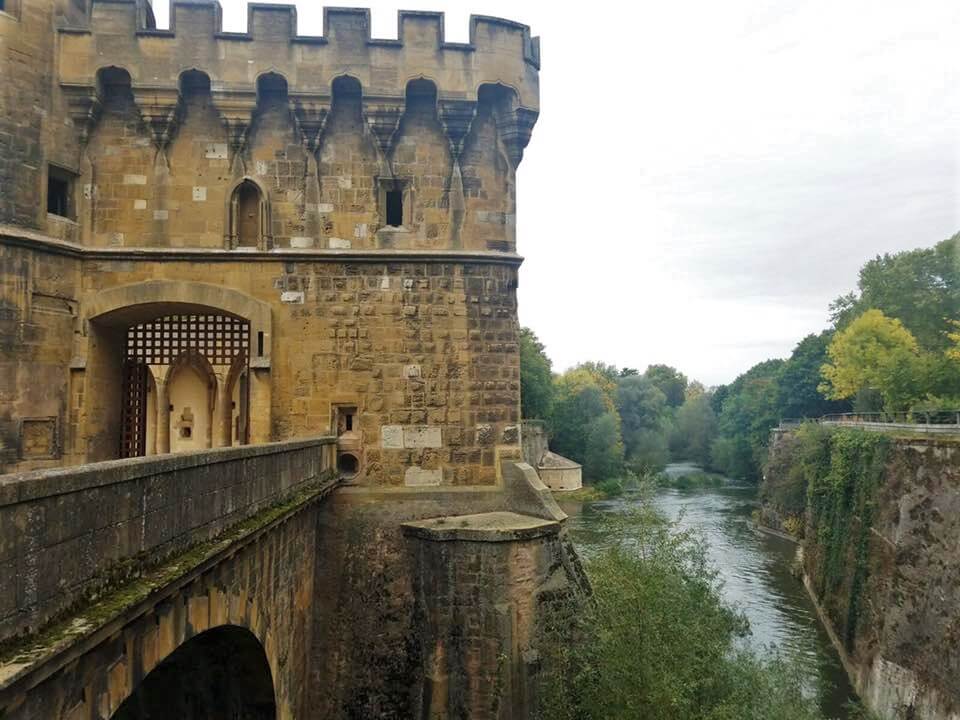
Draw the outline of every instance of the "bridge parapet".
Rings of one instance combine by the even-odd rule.
[[[34,631],[62,612],[178,552],[211,539],[231,527],[331,476],[335,465],[335,438],[321,438],[220,449],[193,453],[109,461],[70,468],[0,476],[0,641]]]

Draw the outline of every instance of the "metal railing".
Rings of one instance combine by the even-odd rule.
[[[952,432],[960,430],[960,410],[950,410],[948,411],[913,411],[905,412],[845,413],[829,414],[816,418],[792,418],[782,419],[779,424],[779,429],[784,430],[795,428],[803,422],[814,422],[833,425],[855,425],[867,427],[883,427],[909,429],[927,432]]]

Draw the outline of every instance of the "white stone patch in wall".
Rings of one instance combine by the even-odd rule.
[[[147,201],[144,199],[134,199],[134,209],[139,210],[145,210],[147,206]]]
[[[167,220],[169,217],[169,210],[155,210],[153,213],[154,220]]]
[[[285,291],[281,293],[281,302],[285,303],[300,304],[304,304],[304,293],[301,291]]]
[[[380,279],[380,290],[389,290],[390,286],[390,280],[389,276],[385,275]]]
[[[402,282],[403,282],[403,288],[406,290],[411,290],[414,285],[414,280],[411,278],[404,278]]]
[[[290,237],[290,244],[291,248],[310,248],[314,247],[314,239],[310,237],[298,236]]]
[[[207,198],[207,188],[202,186],[194,186],[192,190],[192,197],[193,201],[198,202],[205,202]]]
[[[405,473],[404,484],[409,487],[428,486],[439,486],[442,481],[442,469],[427,470],[415,465],[407,469]]]
[[[331,213],[334,211],[334,207],[332,203],[319,203],[316,207],[318,213]]]
[[[352,177],[348,176],[338,176],[337,179],[338,187],[341,189],[352,189]]]
[[[123,185],[146,185],[146,180],[147,180],[145,175],[134,175],[131,174],[123,176]]]
[[[334,249],[350,249],[352,246],[352,241],[348,239],[344,239],[333,237],[329,237],[329,248]]]
[[[228,147],[226,143],[207,143],[205,146],[205,157],[208,159],[228,159]]]
[[[442,444],[441,431],[440,427],[434,426],[407,426],[403,428],[403,446],[406,448],[439,448]]]
[[[416,364],[411,364],[404,367],[404,376],[409,379],[412,378],[420,378],[422,375],[421,370],[421,366]]]
[[[83,197],[88,200],[92,198],[94,193],[93,184],[83,184]]]
[[[403,440],[404,438],[403,427],[398,425],[384,425],[381,429],[381,446],[385,449],[403,449],[404,445]]]
[[[354,237],[360,239],[367,237],[368,227],[366,223],[359,223],[355,224]]]
[[[255,166],[256,174],[262,176],[266,176],[268,173],[268,164],[263,161],[256,161]]]

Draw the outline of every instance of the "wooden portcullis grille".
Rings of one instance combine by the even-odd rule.
[[[186,353],[201,355],[213,366],[229,367],[236,372],[242,369],[235,366],[242,362],[244,372],[249,361],[250,326],[248,321],[235,317],[216,314],[177,315],[166,316],[128,328],[124,351],[120,457],[132,457],[145,455],[147,451],[147,415],[150,366],[172,365]],[[246,442],[247,424],[244,410],[239,436],[240,442]],[[248,390],[245,380],[241,384],[241,403],[245,409],[248,402]]]
[[[146,431],[148,379],[149,370],[145,362],[134,359],[126,359],[123,365],[123,402],[121,410],[121,438],[120,457],[138,457],[146,454]]]
[[[126,358],[142,360],[151,365],[170,365],[186,351],[195,351],[206,358],[213,365],[232,365],[237,355],[243,354],[249,357],[249,321],[221,315],[170,315],[129,328],[127,334]]]

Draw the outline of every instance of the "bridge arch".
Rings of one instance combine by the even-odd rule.
[[[250,407],[269,408],[271,392],[270,361],[271,305],[239,291],[207,283],[172,280],[154,280],[104,289],[83,301],[84,328],[87,336],[84,362],[77,386],[83,388],[83,417],[97,420],[78,429],[77,448],[81,460],[92,461],[188,449],[271,441],[269,412],[250,413]],[[186,350],[204,357],[217,371],[209,391],[210,408],[204,402],[190,401],[190,416],[198,411],[198,402],[209,419],[200,424],[211,429],[187,443],[172,442],[192,419],[173,415],[167,380],[175,376],[176,355]],[[156,417],[145,420],[151,411]]]
[[[273,677],[265,649],[255,635],[247,629],[236,625],[222,625],[189,638],[148,673],[112,716],[111,720],[214,720],[276,720],[277,712]]]

